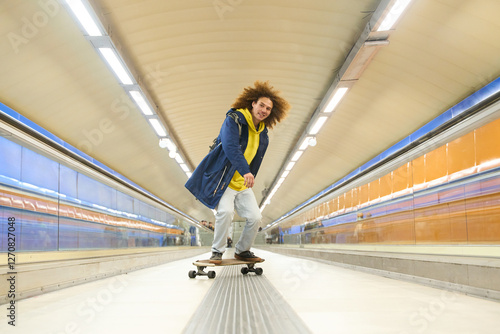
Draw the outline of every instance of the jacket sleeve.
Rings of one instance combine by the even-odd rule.
[[[260,168],[262,162],[267,149],[269,141],[267,134],[267,130],[265,130],[260,136],[260,140],[259,147],[257,151],[256,155],[250,164],[250,170],[252,174],[256,177],[257,173]]]
[[[221,139],[222,147],[226,155],[231,163],[242,176],[250,172],[250,168],[245,158],[240,146],[240,141],[238,125],[236,124],[235,120],[228,116],[227,116],[222,126],[220,134],[221,134]]]

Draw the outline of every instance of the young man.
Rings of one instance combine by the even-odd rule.
[[[235,259],[258,262],[263,260],[249,251],[255,239],[262,216],[252,188],[269,142],[267,131],[286,117],[291,105],[267,82],[256,81],[253,87],[246,87],[236,100],[227,114],[218,136],[208,155],[203,159],[187,182],[186,187],[201,202],[212,209],[216,209],[214,238],[210,262],[220,264],[226,248],[227,233],[234,217],[234,209],[241,217],[246,219],[246,224],[239,240],[235,246]]]

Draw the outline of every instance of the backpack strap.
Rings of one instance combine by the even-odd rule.
[[[238,125],[239,135],[241,137],[242,126],[239,120],[239,118],[236,112],[234,111],[229,111],[227,115],[233,119],[236,123]],[[209,146],[209,152],[210,152],[215,149],[218,145],[217,141],[218,137],[217,137],[213,140],[213,144]]]
[[[240,122],[239,123],[239,118],[236,112],[234,111],[232,111],[228,113],[228,116],[232,118],[236,123],[238,125],[239,131],[239,136],[241,136],[241,130],[242,126]]]

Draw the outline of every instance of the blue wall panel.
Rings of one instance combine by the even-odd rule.
[[[77,172],[61,164],[60,169],[60,188],[59,192],[64,195],[68,196],[69,198],[73,199],[77,198]]]
[[[112,188],[97,181],[85,175],[78,173],[78,198],[83,201],[90,203],[96,204],[108,208],[115,208],[112,204],[117,202],[111,198],[111,197],[116,195]]]
[[[117,210],[129,213],[133,213],[134,211],[134,200],[131,196],[124,194],[120,192],[117,192],[117,204],[116,206]]]
[[[23,148],[22,153],[21,180],[29,184],[56,192],[58,191],[59,183],[58,175],[59,173],[59,164],[33,151]],[[31,189],[38,192],[41,190],[33,189]]]
[[[2,137],[0,137],[0,175],[7,178],[1,178],[0,182],[3,182],[11,184],[8,180],[8,178],[12,178],[16,180],[21,180],[21,162],[22,148],[21,146]]]
[[[117,209],[122,212],[140,215],[145,218],[129,216],[129,218],[151,222],[148,218],[167,223],[175,223],[175,218],[170,214],[126,194],[122,193],[111,187],[9,140],[0,136],[0,182],[8,188],[9,194],[0,190],[0,195],[4,195],[8,204],[0,206],[0,251],[7,251],[8,231],[7,217],[16,217],[16,251],[47,251],[148,246],[175,245],[176,236],[168,237],[172,242],[163,243],[164,234],[141,231],[85,221],[79,216],[74,214],[69,217],[62,215],[58,216],[56,210],[47,211],[44,207],[47,202],[53,207],[58,205],[58,194],[66,204],[92,211],[104,211],[111,215],[115,215],[110,209]],[[9,203],[12,191],[20,197],[26,197],[26,209],[19,208],[19,200],[14,208]],[[33,201],[40,202],[35,205]],[[37,195],[29,194],[30,191]],[[127,215],[118,214],[122,217]]]

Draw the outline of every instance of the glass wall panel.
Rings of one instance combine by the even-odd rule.
[[[0,136],[0,251],[7,252],[8,228],[8,217],[15,217],[15,229],[16,251],[47,251],[93,249],[111,249],[129,247],[155,247],[188,244],[184,235],[184,229],[177,225],[175,217],[168,212],[155,207],[129,195],[120,192],[107,185]]]
[[[442,245],[460,244],[465,245],[483,244],[496,245],[500,244],[500,144],[500,120],[496,120],[488,124],[424,154],[396,168],[380,178],[347,190],[324,203],[319,203],[317,207],[311,208],[283,225],[284,242],[308,244],[321,243],[332,243]],[[268,232],[270,239],[279,241],[279,227]]]

